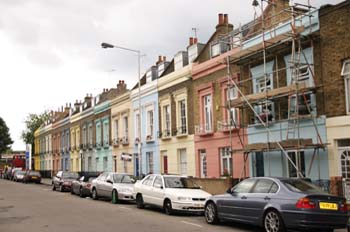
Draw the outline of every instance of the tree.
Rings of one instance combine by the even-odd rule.
[[[49,114],[46,112],[45,112],[38,115],[36,114],[29,114],[26,119],[25,121],[26,127],[26,129],[22,131],[21,139],[27,144],[32,144],[32,154],[34,154],[34,134],[37,129],[47,120],[49,119]]]
[[[10,136],[8,127],[7,126],[4,120],[0,117],[0,154],[10,149],[11,148],[11,144],[13,144],[13,142]]]

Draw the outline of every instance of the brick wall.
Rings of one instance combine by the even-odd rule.
[[[346,114],[344,81],[341,75],[342,62],[346,59],[350,59],[350,35],[349,31],[350,19],[350,1],[346,1],[335,6],[327,6],[320,9],[320,33],[321,41],[320,39],[321,53],[320,55],[321,59],[321,70],[323,78],[323,88],[325,96],[325,112],[328,117],[340,116]]]

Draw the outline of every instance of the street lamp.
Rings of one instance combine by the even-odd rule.
[[[138,93],[139,111],[139,118],[138,122],[139,132],[138,130],[139,136],[138,150],[139,160],[139,175],[142,175],[142,152],[141,148],[142,144],[141,139],[141,120],[142,116],[141,107],[141,75],[140,70],[141,54],[140,50],[136,50],[128,48],[117,46],[107,43],[103,42],[102,44],[101,42],[101,47],[105,49],[111,48],[115,48],[132,52],[136,53],[138,57],[138,89],[139,95]]]

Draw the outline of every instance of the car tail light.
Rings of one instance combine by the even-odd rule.
[[[298,200],[296,204],[296,208],[301,209],[312,209],[316,208],[316,203],[312,201],[308,198],[302,198]]]
[[[338,206],[340,206],[339,209],[340,211],[347,212],[348,210],[348,206],[346,202],[347,201],[342,201],[344,202],[340,202],[342,203]]]

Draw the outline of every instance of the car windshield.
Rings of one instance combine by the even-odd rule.
[[[26,173],[23,171],[19,171],[15,173],[18,175],[24,175]]]
[[[287,180],[281,180],[281,181],[289,190],[294,192],[311,194],[315,193],[319,193],[323,194],[326,193],[321,190],[321,189],[314,185],[305,181],[297,179],[289,179]]]
[[[164,177],[165,187],[168,188],[184,188],[197,189],[201,188],[195,183],[194,183],[192,179],[185,177]]]
[[[78,173],[68,172],[63,172],[62,177],[62,178],[71,179],[78,179],[79,177]]]
[[[113,177],[113,182],[116,183],[133,183],[134,178],[130,175],[116,174],[114,174]]]

